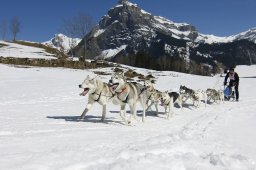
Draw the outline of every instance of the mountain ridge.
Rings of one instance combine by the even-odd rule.
[[[86,40],[86,54],[85,58],[109,60],[135,66],[148,67],[148,68],[174,70],[184,72],[189,72],[202,74],[232,65],[241,64],[252,64],[256,63],[256,46],[255,42],[254,29],[244,32],[240,34],[227,37],[219,37],[212,35],[208,35],[202,34],[197,31],[195,26],[185,23],[176,23],[160,16],[155,16],[148,12],[140,8],[136,5],[126,0],[123,0],[109,10],[107,14],[102,17],[97,26],[84,37]],[[83,54],[84,46],[83,41],[74,49],[75,55],[80,56]],[[209,53],[203,53],[207,50],[202,49],[203,45],[215,49],[217,53],[211,50],[206,51]],[[236,48],[241,48],[242,51],[238,57]],[[227,61],[232,52],[233,58],[232,62]],[[222,54],[221,58],[218,54]],[[145,65],[141,64],[142,61]],[[219,46],[215,44],[220,44]]]

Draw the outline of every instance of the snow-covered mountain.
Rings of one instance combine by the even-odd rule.
[[[178,71],[202,74],[202,72],[208,73],[219,69],[219,67],[241,64],[256,64],[256,58],[255,29],[237,35],[225,37],[220,37],[212,35],[206,35],[198,32],[195,26],[185,23],[176,23],[160,16],[155,16],[150,13],[145,11],[134,4],[126,0],[120,0],[116,6],[110,9],[106,15],[102,17],[98,25],[89,33],[85,36],[86,44],[86,49],[83,42],[78,45],[74,50],[75,56],[82,56],[85,48],[86,50],[86,57],[94,59],[104,59],[140,67],[168,70],[174,70]]]
[[[249,40],[255,43],[256,43],[256,27],[254,28],[252,28],[247,31],[241,33],[234,36],[230,36],[235,38],[233,39],[235,40],[240,40],[244,39]]]
[[[78,38],[72,38],[65,36],[67,35],[61,34],[55,34],[53,38],[50,40],[43,43],[44,44],[51,47],[56,48],[66,53],[72,48],[78,45],[78,43],[82,40]]]

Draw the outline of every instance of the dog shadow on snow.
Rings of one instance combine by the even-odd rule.
[[[81,119],[80,116],[48,116],[45,118],[59,120],[64,120],[68,122],[83,122],[98,123],[104,123],[107,124],[111,123],[124,124],[121,121],[117,120],[112,120],[116,118],[108,117],[108,118],[106,117],[104,121],[104,122],[101,121],[101,116],[96,116],[88,115],[83,119]]]
[[[152,107],[152,110],[148,110],[146,113],[146,116],[157,117],[159,117],[159,115],[164,115],[167,113],[160,111],[159,111],[157,115],[155,108],[154,110],[154,107]],[[194,106],[195,105],[191,104],[184,103],[183,106],[183,108],[186,108],[190,110],[194,110]],[[143,110],[137,110],[137,112],[136,112],[138,117],[142,117]],[[179,110],[180,108],[178,104],[176,102],[174,105],[174,109],[178,109]],[[118,114],[121,112],[119,111],[110,111],[108,112]],[[130,110],[126,110],[127,115],[128,117],[131,113]]]
[[[148,111],[146,112],[146,116],[158,117],[156,113],[156,111],[152,110],[154,111]],[[142,117],[143,111],[144,110],[137,110],[137,112],[136,112],[138,117]],[[130,110],[126,110],[127,115],[128,119],[131,113]],[[118,114],[121,112],[119,111],[108,111],[111,113]],[[159,112],[159,114],[164,114],[164,112]]]

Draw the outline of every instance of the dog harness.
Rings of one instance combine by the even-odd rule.
[[[164,103],[164,105],[168,106],[170,103],[170,99],[168,103],[165,103],[166,101],[165,99]]]
[[[112,93],[112,96],[103,95],[103,93],[102,95],[103,90],[98,94],[97,92],[96,94],[96,89],[94,93],[91,94],[94,95],[98,95],[98,97],[95,101],[95,98],[94,101],[99,102],[101,96],[109,97],[109,99],[108,100],[114,97],[116,95]]]
[[[122,101],[122,102],[127,104],[128,102],[129,92],[124,101],[119,98],[118,97],[118,95],[122,94],[123,92],[127,91],[127,87],[124,88],[120,91],[122,92],[115,92],[117,93],[117,97],[118,99]]]
[[[96,100],[94,99],[95,102],[99,102],[102,92],[101,90],[100,94],[97,94],[96,91],[93,93],[92,94],[92,95],[96,95],[95,94],[99,96],[98,97]]]

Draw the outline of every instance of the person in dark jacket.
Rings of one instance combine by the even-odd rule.
[[[239,99],[239,93],[238,89],[239,85],[239,77],[237,73],[235,71],[234,73],[234,68],[230,68],[228,73],[226,74],[224,82],[224,86],[228,85],[227,84],[227,80],[229,79],[229,87],[231,87],[235,86],[236,101],[240,100]]]

